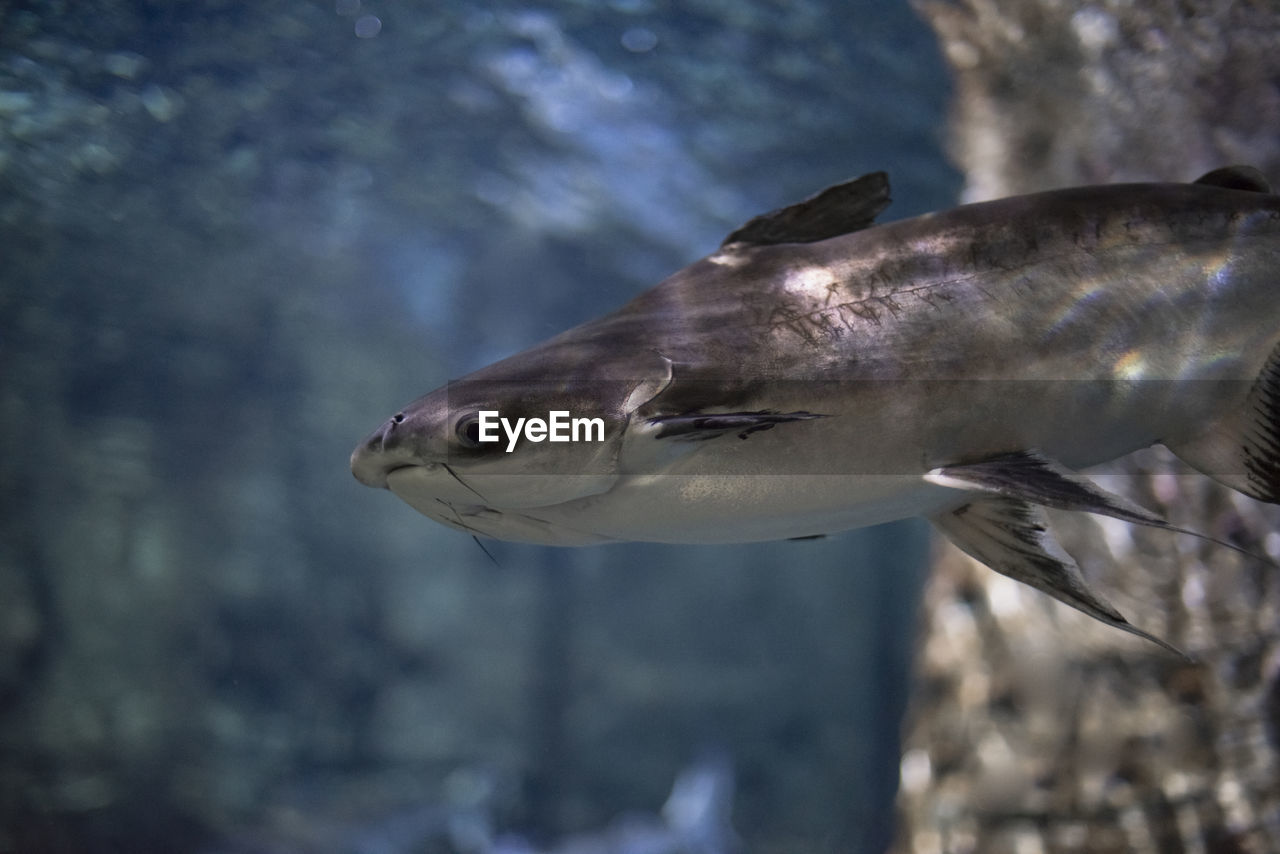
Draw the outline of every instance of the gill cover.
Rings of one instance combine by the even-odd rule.
[[[601,418],[605,425],[603,441],[570,441],[566,442],[532,441],[522,436],[509,453],[505,426],[499,442],[458,448],[457,443],[464,440],[454,431],[451,459],[445,474],[464,485],[471,494],[468,503],[496,509],[529,510],[553,506],[607,492],[618,480],[620,447],[632,413],[665,390],[672,377],[672,362],[655,351],[648,350],[623,364],[601,365],[598,377],[577,379],[530,397],[528,384],[516,384],[492,397],[492,405],[466,407],[453,413],[454,424],[469,418],[475,409],[488,408],[505,415],[546,417],[553,409],[569,413],[569,418]]]

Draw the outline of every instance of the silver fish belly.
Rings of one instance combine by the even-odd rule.
[[[1047,532],[1042,507],[1082,510],[1168,528],[1157,516],[1101,489],[1074,471],[1159,442],[1204,473],[1260,501],[1280,501],[1280,203],[1255,170],[1230,166],[1190,184],[1136,184],[1073,188],[983,203],[879,226],[872,223],[889,202],[887,178],[876,172],[754,219],[730,235],[716,253],[678,272],[617,311],[465,377],[407,406],[355,448],[351,469],[364,484],[388,488],[430,518],[477,535],[562,545],[616,541],[731,542],[811,536],[921,515],[976,559],[1112,624],[1142,635],[1092,590]],[[476,424],[485,410],[533,422],[535,413],[562,412],[602,421],[600,441],[485,443]]]

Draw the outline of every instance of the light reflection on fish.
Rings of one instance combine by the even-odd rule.
[[[1165,521],[1074,472],[1156,443],[1231,488],[1265,502],[1280,501],[1280,199],[1255,169],[1228,166],[1189,184],[1127,184],[1073,188],[992,201],[873,227],[873,220],[889,203],[887,177],[876,172],[747,222],[712,255],[678,272],[617,311],[448,384],[397,413],[356,448],[350,466],[361,483],[389,489],[428,517],[463,531],[509,540],[568,545],[634,540],[680,543],[737,542],[812,536],[921,515],[972,557],[1110,624],[1146,637],[1092,590],[1046,528],[1043,507],[1092,512],[1167,529]],[[603,441],[570,443],[477,441],[480,411],[533,419],[557,411],[605,422]]]

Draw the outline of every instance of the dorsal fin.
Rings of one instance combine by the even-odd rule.
[[[869,227],[890,202],[888,176],[883,172],[874,172],[830,187],[801,202],[754,217],[727,237],[722,245],[737,243],[756,245],[815,242]]]
[[[1221,187],[1229,189],[1266,193],[1272,193],[1271,186],[1263,174],[1257,169],[1251,166],[1243,165],[1232,165],[1213,170],[1199,178],[1194,183]]]

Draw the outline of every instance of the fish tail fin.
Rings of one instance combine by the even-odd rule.
[[[1219,419],[1208,432],[1188,442],[1165,442],[1166,446],[1180,459],[1217,481],[1248,496],[1268,503],[1280,503],[1280,344],[1272,352],[1252,386],[1242,406]]]

